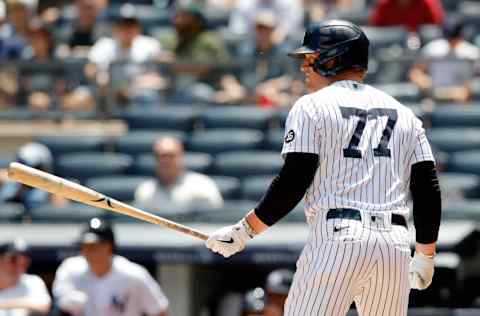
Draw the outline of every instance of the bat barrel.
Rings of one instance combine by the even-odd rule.
[[[13,180],[48,192],[54,194],[79,202],[129,216],[178,231],[203,240],[208,240],[208,235],[194,229],[144,211],[111,198],[84,186],[62,178],[16,162],[9,164],[8,173],[9,178]]]

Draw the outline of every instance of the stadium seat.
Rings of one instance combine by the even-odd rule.
[[[454,104],[447,105],[443,105],[436,108],[431,114],[431,121],[432,127],[469,127],[478,128],[480,120],[480,104],[476,103],[472,103],[467,106]]]
[[[419,35],[422,46],[434,40],[439,39],[443,37],[443,32],[441,27],[437,25],[431,24],[421,25],[418,34]]]
[[[366,26],[361,27],[365,33],[370,41],[371,51],[377,51],[381,49],[391,48],[395,46],[399,48],[405,48],[408,34],[407,30],[403,27],[399,27],[395,26],[391,27],[382,27]]]
[[[211,155],[206,153],[186,152],[185,155],[185,166],[187,170],[189,170],[201,173],[209,173],[213,162]],[[133,173],[136,175],[143,175],[150,176],[155,175],[156,161],[154,154],[142,154],[137,157],[134,162],[133,168]]]
[[[223,207],[217,210],[199,209],[195,210],[194,220],[197,222],[216,223],[233,223],[241,219],[250,210],[256,205],[256,201],[244,200],[226,200]]]
[[[468,173],[474,174],[480,176],[480,150],[475,150],[473,151],[468,151],[456,152],[452,154],[447,165],[447,171],[451,172]]]
[[[64,206],[60,207],[56,207],[51,205],[44,205],[33,209],[29,211],[30,216],[33,223],[49,222],[50,223],[64,223],[68,222],[77,223],[84,223],[93,217],[104,217],[108,214],[102,209],[78,203],[72,202],[71,204]]]
[[[256,201],[260,200],[266,191],[275,175],[270,175],[268,176],[257,176],[249,177],[245,178],[242,182],[241,191],[241,198],[248,200],[256,200]]]
[[[90,188],[96,191],[118,200],[124,202],[134,201],[135,191],[140,184],[152,178],[151,177],[139,176],[120,176],[113,176],[99,177],[91,178],[87,180],[85,185]]]
[[[15,161],[15,157],[12,156],[14,155],[3,155],[1,156],[0,157],[0,169],[4,169],[8,168],[9,164],[14,161]]]
[[[284,162],[278,152],[260,151],[239,151],[237,152],[231,152],[220,154],[216,156],[213,165],[213,173],[215,174],[235,177],[241,179],[251,176],[272,175],[277,174]]]
[[[480,177],[475,175],[461,173],[445,172],[439,174],[439,180],[441,188],[443,199],[461,199],[466,197],[466,193],[470,194],[468,197],[472,197],[473,192],[477,187],[480,183]]]
[[[480,128],[475,129],[473,128],[463,128],[457,127],[455,128],[433,128],[427,131],[427,135],[429,140],[431,144],[435,149],[440,151],[449,153],[461,151],[473,150],[477,149],[480,150]]]
[[[212,107],[208,108],[201,114],[200,121],[203,127],[207,129],[214,128],[241,128],[263,130],[268,129],[272,124],[275,117],[275,111],[246,105],[244,106]]]
[[[397,82],[399,83],[376,84],[375,87],[385,92],[393,97],[400,102],[405,103],[415,103],[420,102],[422,98],[422,94],[419,88],[415,85],[411,83],[405,82]],[[384,71],[383,69],[380,71]]]
[[[220,192],[221,193],[224,200],[231,200],[238,199],[241,186],[240,180],[236,178],[232,177],[222,176],[212,176],[212,178],[218,187]]]
[[[70,153],[89,152],[99,152],[104,149],[105,141],[104,137],[98,136],[80,136],[76,135],[68,136],[64,135],[60,136],[44,136],[37,139],[38,142],[43,144],[48,147],[54,156],[56,156]]]
[[[19,203],[9,202],[5,202],[7,203],[0,203],[0,222],[6,222],[8,223],[17,222],[21,221],[22,217],[25,213],[25,208],[23,204]]]
[[[187,151],[202,152],[213,154],[217,154],[222,152],[238,150],[255,150],[261,147],[263,140],[263,132],[249,129],[212,129],[193,133],[187,143]]]
[[[106,153],[90,152],[88,153],[72,153],[59,156],[55,163],[55,173],[62,177],[78,179],[80,182],[84,182],[87,178],[106,176],[127,174],[132,164],[133,161],[130,155],[115,153]]]
[[[265,143],[263,147],[266,150],[272,151],[276,151],[280,154],[283,145],[285,132],[284,133],[284,129],[274,129],[266,132],[265,139]]]
[[[448,308],[427,307],[426,307],[414,307],[408,309],[408,316],[451,316],[451,310]]]
[[[142,154],[148,153],[152,153],[153,145],[159,138],[164,137],[174,137],[178,139],[183,143],[184,143],[187,137],[186,133],[179,131],[158,131],[139,130],[130,132],[117,138],[114,142],[114,149],[116,152],[128,154],[135,156]]]
[[[131,110],[127,110],[125,113],[121,114],[121,118],[125,119],[130,129],[147,129],[152,130],[156,129],[163,130],[177,130],[185,132],[190,132],[194,129],[199,113],[199,109],[191,107],[184,107],[169,106],[147,111],[141,108],[135,108]]]
[[[442,217],[447,220],[451,220],[458,219],[466,220],[479,221],[480,219],[480,200],[476,200],[472,199],[468,200],[464,200],[460,199],[461,200],[446,200],[442,209]]]
[[[476,316],[480,315],[480,308],[457,308],[455,310],[454,308],[452,315],[450,316]]]

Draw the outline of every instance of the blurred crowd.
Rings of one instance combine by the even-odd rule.
[[[110,0],[54,0],[50,1],[24,0],[0,0],[0,110],[6,112],[19,109],[35,112],[87,112],[114,117],[125,109],[138,108],[145,117],[158,108],[204,105],[220,108],[234,105],[287,110],[305,90],[298,64],[285,56],[292,46],[298,46],[307,24],[329,18],[344,18],[362,25],[371,41],[372,55],[366,82],[378,85],[408,106],[414,104],[424,110],[445,104],[468,105],[480,99],[479,71],[480,43],[480,1],[400,0],[142,0],[129,2]],[[52,291],[48,291],[42,280],[27,273],[29,264],[28,247],[21,239],[0,244],[0,315],[27,315],[26,311],[38,314],[105,315],[132,309],[132,313],[167,316],[169,303],[162,290],[145,269],[116,254],[114,232],[101,218],[90,221],[78,240],[79,256],[66,259],[58,269]],[[186,148],[180,137],[156,136],[147,145],[148,160],[134,156],[149,177],[132,179],[132,189],[126,201],[150,210],[162,205],[173,213],[183,213],[193,208],[223,209],[228,201],[225,177],[219,180],[204,172],[193,170],[188,150],[202,152],[210,159],[200,147]],[[235,298],[238,315],[279,316],[282,308],[291,280],[291,271],[273,271],[262,285]],[[47,213],[45,206],[59,209],[71,204],[66,199],[10,181],[0,172],[0,203],[20,204],[26,211],[21,214],[23,223],[32,220],[31,210]],[[48,172],[56,171],[54,164],[58,156],[45,143],[34,142],[22,145],[15,154],[14,160]],[[232,302],[226,296],[216,312],[220,316],[231,315]],[[132,282],[132,293],[113,293],[111,289],[120,288],[118,282]],[[257,165],[268,164],[267,176],[273,174],[275,163],[257,160]],[[452,141],[459,147],[469,139],[466,133]],[[228,151],[236,140],[232,133],[224,144]],[[159,129],[181,129],[174,120],[169,127],[155,126]],[[267,182],[262,179],[254,183],[264,192]],[[245,140],[253,144],[255,133],[250,131]],[[211,155],[217,157],[219,150],[208,144]],[[74,181],[84,183],[81,169]],[[261,133],[269,137],[271,131],[266,127]],[[216,142],[222,135],[211,133]],[[473,140],[478,147],[478,132]],[[443,169],[441,155],[438,168]],[[130,269],[132,274],[119,273]]]
[[[299,41],[304,28],[309,23],[328,18],[345,18],[364,26],[372,42],[372,65],[367,81],[377,84],[407,81],[420,88],[421,97],[464,103],[474,98],[470,82],[478,75],[477,62],[479,52],[476,20],[467,14],[475,11],[457,1],[423,0],[328,0],[320,1],[298,0],[258,0],[238,1],[230,0],[136,1],[130,2],[99,0],[50,1],[45,4],[36,0],[8,0],[0,2],[0,60],[4,65],[0,73],[0,108],[25,107],[35,110],[104,110],[113,107],[122,109],[132,104],[160,105],[173,103],[245,104],[269,107],[288,107],[304,90],[297,64],[285,58],[286,52]],[[375,66],[379,59],[393,62],[404,61],[407,56],[409,62],[401,65],[410,69],[391,78],[382,77],[382,72],[389,72],[387,68],[379,69]],[[447,79],[441,75],[445,70],[455,72]]]

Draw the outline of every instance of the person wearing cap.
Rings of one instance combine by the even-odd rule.
[[[453,13],[447,17],[443,25],[443,37],[432,41],[426,44],[422,49],[419,57],[415,64],[410,71],[410,80],[415,84],[428,96],[438,101],[465,103],[471,100],[472,92],[470,87],[470,83],[473,78],[479,74],[474,72],[478,65],[478,60],[480,56],[480,50],[478,47],[464,39],[463,32],[465,23],[462,17]],[[445,77],[445,73],[450,74]]]
[[[47,204],[58,205],[62,205],[68,202],[63,198],[49,194],[48,192],[15,182],[11,181],[7,181],[0,186],[0,203],[8,202],[21,203],[28,210]],[[44,144],[32,142],[21,146],[17,151],[15,160],[28,166],[34,168],[47,172],[52,172],[53,166],[53,158],[49,149]]]
[[[38,276],[26,273],[30,263],[28,252],[28,247],[23,239],[17,239],[0,244],[0,316],[26,316],[33,312],[40,314],[46,314],[50,311],[51,301],[47,288],[43,280]]]
[[[241,316],[264,316],[265,301],[266,299],[265,294],[265,290],[259,287],[257,287],[246,292],[243,298],[242,303],[242,312]]]
[[[52,290],[55,301],[55,305],[62,313],[74,316],[112,316],[116,315],[133,316],[147,315],[152,316],[167,316],[169,303],[161,288],[145,268],[121,256],[115,254],[116,244],[113,229],[108,223],[98,218],[92,218],[82,232],[78,241],[81,251],[80,255],[65,259],[57,269]]]
[[[244,103],[257,104],[261,106],[277,106],[289,104],[290,96],[285,93],[286,89],[291,87],[292,78],[288,75],[289,69],[289,63],[284,61],[287,53],[287,45],[275,42],[274,37],[275,30],[278,28],[278,21],[274,11],[270,10],[263,10],[256,13],[254,22],[255,26],[254,31],[254,36],[241,43],[238,47],[238,58],[243,66],[239,73],[238,78],[230,74],[224,76],[221,81],[221,90],[217,92],[216,99],[217,103]]]

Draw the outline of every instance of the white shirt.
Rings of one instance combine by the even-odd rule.
[[[407,108],[390,96],[370,86],[350,81],[339,81],[314,93],[301,97],[292,108],[287,118],[285,138],[282,153],[297,152],[313,153],[319,155],[319,165],[312,183],[305,196],[305,210],[308,219],[319,212],[334,208],[348,207],[368,211],[389,211],[406,216],[410,215],[408,209],[410,173],[412,164],[421,161],[435,161],[420,120]]]
[[[150,61],[156,57],[159,56],[162,50],[159,41],[150,36],[139,35],[134,40],[131,47],[128,51],[122,50],[116,39],[104,37],[99,39],[90,50],[88,58],[92,62],[96,64],[105,71],[112,62],[122,60],[128,60],[135,63],[144,63]]]
[[[446,39],[437,39],[432,41],[425,45],[422,49],[421,53],[424,58],[444,58],[449,56],[459,58],[461,59],[476,60],[480,57],[480,49],[474,45],[466,41],[461,41],[453,49]]]
[[[135,193],[135,204],[142,208],[153,209],[159,209],[168,212],[178,212],[187,211],[192,207],[196,206],[218,208],[222,207],[223,203],[222,197],[214,181],[207,176],[196,172],[187,171],[183,176],[181,176],[170,190],[166,190],[156,179],[149,180],[141,184],[137,189]]]
[[[20,278],[18,283],[13,287],[0,290],[0,304],[9,301],[9,300],[21,298],[35,303],[48,305],[52,302],[45,284],[41,278],[35,275],[23,274]],[[25,316],[29,315],[29,311],[24,309],[10,309],[8,310],[0,310],[0,316]]]
[[[61,308],[75,315],[94,316],[139,316],[146,314],[150,316],[157,315],[167,309],[169,302],[158,284],[151,276],[145,268],[120,256],[114,256],[111,271],[100,279],[90,271],[88,264],[83,255],[65,259],[57,270],[53,286],[53,295],[58,301]]]

